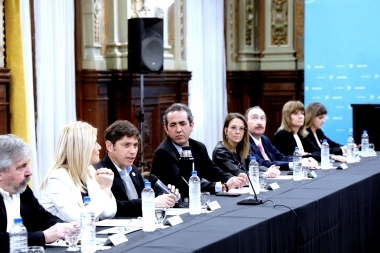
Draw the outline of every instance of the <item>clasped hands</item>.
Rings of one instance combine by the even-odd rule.
[[[155,206],[160,206],[164,207],[169,208],[173,207],[180,197],[181,196],[178,189],[173,185],[169,184],[168,183],[168,188],[171,192],[171,194],[163,194],[155,198]]]

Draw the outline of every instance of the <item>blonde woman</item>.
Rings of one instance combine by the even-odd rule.
[[[41,193],[40,202],[43,207],[50,212],[65,221],[70,222],[79,220],[80,212],[83,205],[83,196],[89,196],[91,200],[91,205],[97,219],[113,218],[117,210],[116,201],[111,191],[114,174],[111,170],[103,168],[96,170],[90,165],[99,161],[99,151],[101,148],[96,139],[97,133],[97,129],[85,122],[78,121],[66,125],[61,132],[59,138],[55,153],[53,165],[47,173],[41,187]]]

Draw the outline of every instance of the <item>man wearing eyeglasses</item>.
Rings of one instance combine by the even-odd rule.
[[[185,168],[180,166],[180,158],[183,146],[190,146],[193,159],[194,159],[194,169],[202,180],[201,185],[201,190],[213,193],[235,188],[241,188],[249,182],[246,174],[242,173],[238,176],[234,176],[221,170],[215,163],[211,161],[204,144],[200,142],[190,138],[194,125],[192,112],[186,105],[177,103],[170,106],[165,112],[163,119],[164,127],[167,134],[167,138],[163,140],[156,150],[154,154],[151,173],[157,176],[163,183],[168,184],[169,182],[177,187],[181,193],[182,198],[188,196],[189,190],[187,182],[191,175],[191,168]]]
[[[258,163],[263,166],[273,169],[272,165],[276,165],[282,170],[288,170],[292,168],[293,160],[293,156],[287,156],[278,151],[271,143],[268,137],[264,135],[267,119],[265,113],[259,106],[255,106],[250,108],[246,111],[245,116],[248,126],[248,130],[250,137],[250,155],[256,156]],[[312,158],[303,158],[303,163],[309,163],[311,167],[315,167],[318,163]]]

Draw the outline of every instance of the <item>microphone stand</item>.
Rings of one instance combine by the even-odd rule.
[[[263,201],[259,198],[258,198],[252,183],[250,179],[249,174],[243,167],[244,166],[238,166],[244,170],[245,174],[247,174],[250,185],[252,188],[254,194],[253,198],[252,196],[248,197],[245,199],[238,202],[236,203],[239,205],[258,205],[263,204]]]
[[[141,173],[143,173],[145,167],[149,167],[148,168],[150,172],[151,168],[149,164],[144,161],[144,157],[145,151],[144,152],[145,138],[145,125],[144,106],[144,73],[140,74],[140,113],[135,115],[138,120],[139,120],[140,126],[140,130],[141,138],[140,142],[141,146],[140,160],[137,164],[137,167],[141,167]]]

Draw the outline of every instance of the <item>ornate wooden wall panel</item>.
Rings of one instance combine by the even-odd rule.
[[[101,156],[105,155],[105,150],[103,133],[107,126],[119,119],[125,119],[130,121],[141,131],[139,119],[135,116],[141,112],[141,89],[140,74],[134,74],[130,73],[125,70],[99,71],[91,70],[85,70],[77,74],[81,75],[77,84],[77,88],[78,118],[86,121],[98,128],[98,142],[102,145]],[[166,136],[162,123],[162,117],[167,107],[176,102],[188,104],[188,83],[191,77],[191,73],[186,71],[166,71],[160,74],[151,73],[144,75],[144,125],[145,130],[144,151],[144,161],[151,163],[154,151],[159,144]],[[136,161],[140,161],[140,157],[136,157]]]
[[[0,134],[5,134],[10,133],[10,121],[9,102],[9,92],[10,74],[10,70],[5,68],[0,68]]]
[[[303,102],[303,71],[235,71],[227,73],[227,89],[228,111],[244,113],[249,107],[258,105],[264,110],[268,118],[266,130],[266,135],[271,139],[281,123],[281,113],[283,105],[290,100],[299,100]]]

